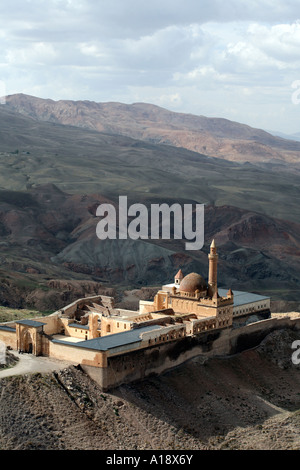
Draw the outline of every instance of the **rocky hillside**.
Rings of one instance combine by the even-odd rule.
[[[288,167],[268,163],[265,168],[256,164],[231,162],[169,145],[155,144],[126,137],[52,122],[40,121],[13,110],[7,105],[0,108],[0,304],[20,308],[26,307],[49,311],[61,307],[78,296],[121,285],[128,290],[144,285],[159,287],[162,283],[169,282],[181,266],[185,272],[196,271],[207,277],[207,253],[211,238],[216,238],[219,248],[220,259],[219,280],[221,286],[258,292],[280,299],[299,301],[299,236],[300,206],[299,175]],[[101,202],[110,202],[117,207],[119,195],[128,195],[128,204],[143,202],[148,208],[154,203],[205,204],[205,246],[198,252],[186,251],[181,240],[111,240],[99,241],[95,236],[96,219],[95,210]],[[61,281],[55,287],[51,280]],[[63,281],[78,283],[68,285]]]
[[[219,285],[229,288],[273,294],[276,289],[280,289],[280,299],[298,300],[297,294],[300,281],[299,265],[300,247],[300,225],[295,223],[269,217],[265,215],[228,206],[205,206],[205,244],[202,250],[185,252],[184,240],[99,240],[96,235],[96,226],[100,219],[96,215],[96,208],[103,202],[115,203],[98,194],[91,195],[67,194],[50,183],[23,192],[0,190],[0,303],[5,306],[37,308],[44,311],[55,310],[79,297],[101,293],[116,295],[114,287],[130,289],[148,285],[158,287],[171,281],[180,267],[185,274],[193,271],[200,272],[206,279],[208,274],[208,261],[207,256],[211,240],[215,237],[219,253]]]
[[[178,450],[216,450],[220,449],[249,450],[295,450],[300,448],[300,367],[292,364],[290,344],[298,337],[292,330],[281,330],[270,334],[257,348],[229,357],[215,358],[204,361],[199,357],[159,377],[152,377],[141,382],[120,387],[108,393],[102,393],[98,386],[78,367],[71,367],[55,373],[26,375],[0,379],[1,394],[0,399],[0,450],[151,450],[155,449]]]
[[[187,149],[207,155],[233,161],[288,163],[299,167],[300,142],[280,138],[272,135],[262,130],[253,128],[246,125],[220,118],[210,118],[188,114],[172,112],[154,105],[143,103],[137,103],[130,105],[119,103],[98,103],[87,101],[74,101],[42,99],[22,94],[7,96],[7,106],[14,110],[38,120],[76,126],[96,130],[102,132],[132,137],[137,139],[154,143],[166,144]]]
[[[0,110],[0,189],[21,191],[42,184],[54,184],[62,190],[74,194],[88,194],[99,193],[117,202],[119,195],[128,195],[128,200],[133,203],[138,201],[147,203],[165,201],[184,203],[190,201],[218,206],[226,204],[260,212],[299,223],[300,214],[299,173],[290,165],[279,165],[270,162],[257,164],[232,162],[219,158],[211,157],[174,146],[151,143],[113,134],[106,134],[83,128],[35,120],[3,105]]]

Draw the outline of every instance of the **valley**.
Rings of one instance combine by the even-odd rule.
[[[35,308],[44,311],[54,310],[77,296],[110,289],[117,294],[118,301],[122,301],[124,290],[138,289],[143,286],[156,287],[170,281],[180,267],[186,272],[195,271],[207,276],[206,269],[208,247],[212,237],[218,242],[220,257],[220,286],[252,291],[272,296],[275,301],[293,302],[292,309],[296,309],[299,300],[300,208],[299,176],[296,165],[282,158],[279,166],[274,159],[246,162],[214,157],[169,144],[153,143],[149,139],[137,140],[131,136],[121,135],[121,129],[109,128],[98,130],[81,126],[76,121],[69,119],[68,124],[48,115],[43,107],[37,107],[13,109],[11,97],[6,105],[0,107],[0,261],[1,279],[0,304],[19,308]],[[119,195],[127,195],[129,204],[140,202],[148,207],[154,203],[205,204],[205,245],[199,252],[185,251],[183,240],[98,240],[95,235],[97,219],[95,213],[99,203],[108,202],[117,206]],[[179,125],[182,117],[154,111],[146,106],[151,116],[165,115],[167,124]],[[74,104],[61,103],[62,115],[73,116]],[[128,118],[129,107],[115,123],[131,123],[134,117]],[[214,130],[220,138],[233,129],[227,122],[224,128]],[[296,144],[288,141],[286,151],[298,152]],[[254,139],[249,129],[244,129],[240,137]],[[140,116],[142,106],[133,106],[130,111],[138,110],[135,120]],[[286,144],[282,138],[276,141],[277,148]],[[196,118],[185,118],[186,125],[194,123]],[[96,105],[86,105],[92,116]],[[121,113],[123,107],[115,105],[110,107]],[[234,138],[239,142],[237,125]],[[42,108],[45,112],[42,118],[38,112]],[[263,132],[256,137],[268,138]],[[8,294],[14,288],[15,295]]]

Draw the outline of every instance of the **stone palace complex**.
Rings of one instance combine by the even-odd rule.
[[[225,348],[229,353],[234,330],[239,330],[239,326],[252,319],[263,320],[270,317],[270,298],[255,294],[218,288],[217,278],[218,258],[215,242],[212,241],[209,255],[208,283],[200,274],[191,273],[184,276],[180,269],[172,283],[164,285],[157,293],[153,301],[140,301],[138,311],[116,308],[112,297],[102,295],[82,298],[48,316],[0,324],[0,340],[13,349],[36,355],[43,355],[78,364],[92,376],[102,386],[104,390],[122,383],[140,379],[152,373],[160,373],[183,362],[189,358],[209,352],[214,344],[214,351],[224,351],[224,331],[226,332],[227,344]]]

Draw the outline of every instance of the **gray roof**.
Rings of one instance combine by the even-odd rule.
[[[76,323],[73,323],[68,325],[69,327],[83,329],[88,330],[89,328],[89,326],[88,325],[84,325]]]
[[[10,331],[15,333],[16,331],[16,329],[10,326],[4,325],[0,325],[0,330]]]
[[[158,325],[152,325],[147,327],[137,328],[133,329],[126,332],[122,332],[88,340],[72,343],[66,341],[53,339],[52,341],[55,343],[61,343],[66,344],[70,346],[96,350],[101,351],[105,351],[134,343],[141,342],[141,334],[147,332],[163,328]]]
[[[268,300],[271,298],[257,294],[246,292],[241,291],[233,290],[234,298],[234,307],[247,304],[254,302]],[[222,296],[226,296],[228,291],[229,290],[223,289],[218,289],[219,294]]]
[[[18,320],[20,321],[16,321],[15,323],[32,327],[36,328],[42,326],[46,324],[47,323],[44,323],[32,320]]]

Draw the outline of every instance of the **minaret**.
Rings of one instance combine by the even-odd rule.
[[[215,240],[213,240],[210,247],[210,253],[208,254],[209,262],[209,272],[208,283],[209,289],[211,296],[212,296],[217,293],[217,271],[218,255],[216,249]]]

